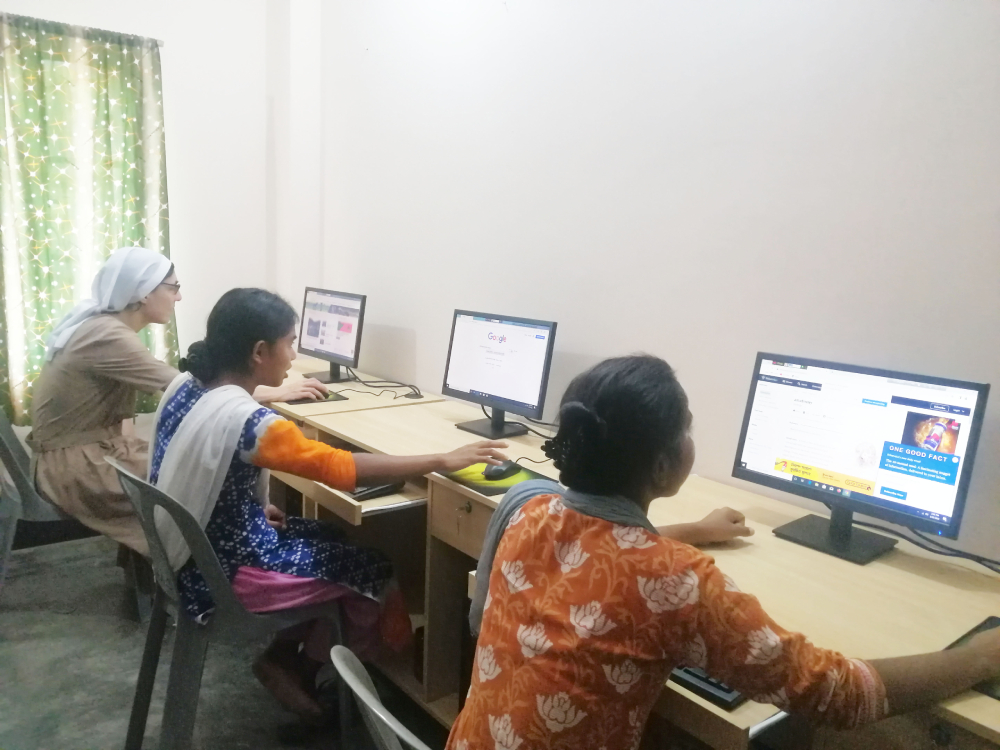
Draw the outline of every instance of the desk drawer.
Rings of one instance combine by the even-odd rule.
[[[470,556],[479,559],[487,526],[494,511],[493,507],[468,497],[456,490],[433,481],[429,485],[429,530],[432,535]]]
[[[426,490],[414,485],[407,483],[401,492],[370,500],[358,501],[346,493],[332,488],[324,484],[282,472],[273,471],[272,476],[302,493],[305,499],[327,510],[351,524],[356,526],[361,525],[363,518],[382,513],[419,506],[426,503]],[[312,514],[306,513],[308,518]]]

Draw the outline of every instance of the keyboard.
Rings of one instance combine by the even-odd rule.
[[[712,678],[704,670],[688,667],[680,667],[673,670],[670,679],[674,681],[708,701],[727,710],[731,710],[746,700],[744,695],[721,682]]]

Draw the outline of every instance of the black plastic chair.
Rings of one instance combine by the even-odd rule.
[[[126,470],[111,458],[105,458],[117,471],[125,491],[135,508],[150,547],[156,584],[153,605],[124,750],[141,750],[152,692],[169,609],[178,623],[164,709],[159,750],[187,750],[191,747],[204,664],[209,641],[240,642],[257,639],[312,619],[326,618],[334,622],[334,642],[341,642],[340,607],[336,602],[263,614],[249,613],[238,600],[204,531],[188,510],[157,488]],[[154,512],[158,507],[163,509],[179,528],[197,566],[207,582],[215,608],[205,623],[198,623],[183,613],[176,584],[176,577],[155,527]],[[350,698],[341,686],[341,706]]]

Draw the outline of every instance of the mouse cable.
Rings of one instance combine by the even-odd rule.
[[[521,458],[515,459],[514,463],[519,463],[523,460],[529,461],[533,463],[538,464],[544,463],[552,460],[551,458],[547,458],[539,460],[532,459],[527,457],[519,457]]]
[[[416,395],[422,397],[422,392],[418,387],[412,384],[408,384],[395,381],[378,380],[366,381],[362,380],[350,367],[346,368],[350,376],[352,381],[359,383],[368,387],[378,388],[381,387],[398,387],[409,388]]]
[[[523,417],[533,424],[552,428],[557,429],[559,424],[546,422],[539,420],[533,419],[529,417]]]
[[[972,553],[968,553],[948,547],[933,539],[925,537],[917,530],[907,527],[905,528],[919,538],[915,539],[897,530],[867,521],[853,520],[852,524],[886,533],[904,540],[925,551],[942,556],[965,559],[978,564],[995,573],[1000,573],[1000,561],[992,560]],[[826,507],[832,511],[832,507],[829,503],[823,502]]]
[[[522,422],[517,421],[505,420],[504,424],[509,425],[518,425],[526,428],[528,432],[548,440],[554,436],[552,435],[548,435],[541,432]],[[483,413],[487,418],[492,419],[492,414],[487,412],[485,405],[481,405]]]
[[[377,397],[387,393],[391,394],[393,396],[393,400],[404,397],[407,394],[398,394],[394,391],[389,389],[385,389],[375,394]],[[353,392],[365,395],[371,395],[369,391],[362,391],[350,388],[343,389],[331,392],[338,394],[346,392]]]

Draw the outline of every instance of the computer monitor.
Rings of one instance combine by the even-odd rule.
[[[989,385],[764,353],[758,353],[733,469],[733,476],[828,504],[832,511],[832,519],[811,515],[773,530],[778,536],[864,565],[889,550],[896,540],[852,527],[853,511],[953,539],[958,535],[988,395]]]
[[[458,428],[492,439],[516,436],[527,432],[525,425],[505,422],[505,411],[535,419],[542,416],[557,323],[455,309],[442,390],[444,394],[492,408],[492,418],[459,423]]]
[[[306,375],[326,383],[343,382],[351,378],[342,372],[341,367],[357,367],[359,358],[366,299],[364,295],[307,287],[305,290],[298,342],[298,352],[331,362],[330,370]]]

